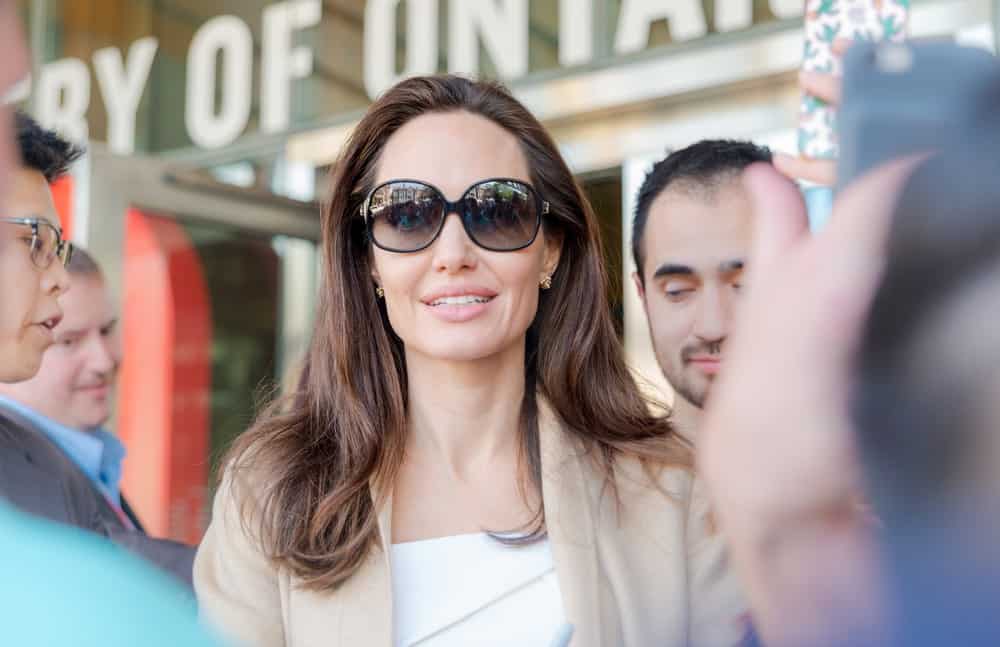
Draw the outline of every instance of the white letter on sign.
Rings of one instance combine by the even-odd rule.
[[[714,25],[716,30],[720,32],[727,32],[749,28],[753,22],[753,9],[752,0],[715,0],[715,12]]]
[[[559,59],[560,65],[569,66],[589,63],[593,58],[594,30],[593,20],[594,14],[593,0],[560,0],[558,17],[560,29],[559,34]]]
[[[241,135],[248,124],[251,108],[253,37],[249,27],[240,19],[234,16],[220,16],[207,21],[195,35],[188,54],[187,73],[187,89],[185,119],[189,136],[196,145],[205,148],[216,148],[228,145]],[[216,59],[221,55],[223,64],[222,69],[223,80],[220,111],[215,112],[216,86]]]
[[[136,122],[138,108],[148,79],[158,46],[158,40],[152,36],[135,41],[129,49],[127,66],[122,59],[121,51],[114,47],[103,48],[94,54],[94,65],[100,89],[108,115],[108,145],[112,152],[124,155],[132,154],[135,148]]]
[[[396,74],[396,13],[400,0],[368,0],[365,7],[364,30],[364,81],[366,90],[370,98],[375,99],[383,92],[404,78],[417,75],[432,74],[437,71],[438,42],[438,0],[408,0],[406,6],[407,29],[406,40],[406,64],[402,74]]]
[[[36,112],[38,120],[44,127],[56,130],[75,142],[82,143],[87,141],[89,132],[86,114],[89,106],[91,94],[91,83],[89,70],[82,60],[74,58],[67,58],[43,66],[36,92]]]
[[[650,27],[653,22],[662,19],[669,19],[671,36],[674,41],[682,41],[704,36],[707,32],[706,20],[700,0],[623,0],[619,20],[615,45],[615,52],[620,55],[630,54],[645,49],[648,44]]]
[[[479,49],[480,37],[500,77],[506,79],[516,78],[528,72],[528,37],[529,17],[527,0],[451,0],[449,18],[449,70],[454,73],[476,76],[479,72]]]
[[[261,111],[261,128],[265,133],[281,132],[289,127],[291,114],[291,85],[293,80],[306,78],[312,73],[313,53],[309,47],[292,47],[292,36],[294,31],[316,26],[320,23],[322,16],[322,5],[320,0],[294,0],[269,6],[263,12],[263,61]]]
[[[802,0],[770,0],[770,10],[780,19],[798,17],[803,15],[805,2]]]

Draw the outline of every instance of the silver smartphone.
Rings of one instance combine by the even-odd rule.
[[[869,170],[887,161],[907,155],[959,147],[988,150],[1000,140],[1000,62],[986,51],[944,43],[858,43],[845,54],[842,104],[838,118],[840,149],[837,186],[842,187]]]

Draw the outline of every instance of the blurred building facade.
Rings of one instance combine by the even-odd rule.
[[[628,232],[633,198],[647,168],[667,151],[706,137],[743,137],[793,152],[798,95],[796,76],[802,49],[802,0],[128,0],[19,0],[36,62],[19,100],[43,123],[89,145],[90,154],[56,193],[66,229],[100,258],[123,307],[125,358],[116,427],[129,446],[125,486],[153,532],[193,541],[201,534],[217,461],[229,442],[250,423],[256,401],[292,374],[310,337],[318,278],[319,203],[324,198],[326,172],[348,133],[374,96],[405,75],[450,71],[502,80],[548,126],[600,214],[612,276],[611,297],[633,365],[656,385],[664,386],[650,349],[641,307],[631,288]],[[957,39],[992,48],[990,0],[913,0],[912,34],[919,38]]]

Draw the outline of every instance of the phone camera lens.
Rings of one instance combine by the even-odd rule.
[[[913,65],[913,53],[911,49],[905,45],[893,43],[886,43],[879,46],[875,56],[877,66],[881,72],[889,74],[901,74],[910,70]]]

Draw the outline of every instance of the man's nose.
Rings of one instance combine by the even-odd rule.
[[[713,286],[704,290],[694,330],[695,336],[704,343],[713,344],[721,343],[728,335],[731,310],[730,298],[723,290]]]
[[[118,365],[118,360],[117,355],[112,347],[112,342],[108,338],[101,336],[94,336],[87,342],[87,360],[89,370],[95,373],[105,375],[113,373],[116,369]]]
[[[60,259],[56,258],[52,262],[43,272],[42,276],[41,287],[44,293],[58,298],[67,292],[70,287],[70,277],[65,267]]]

